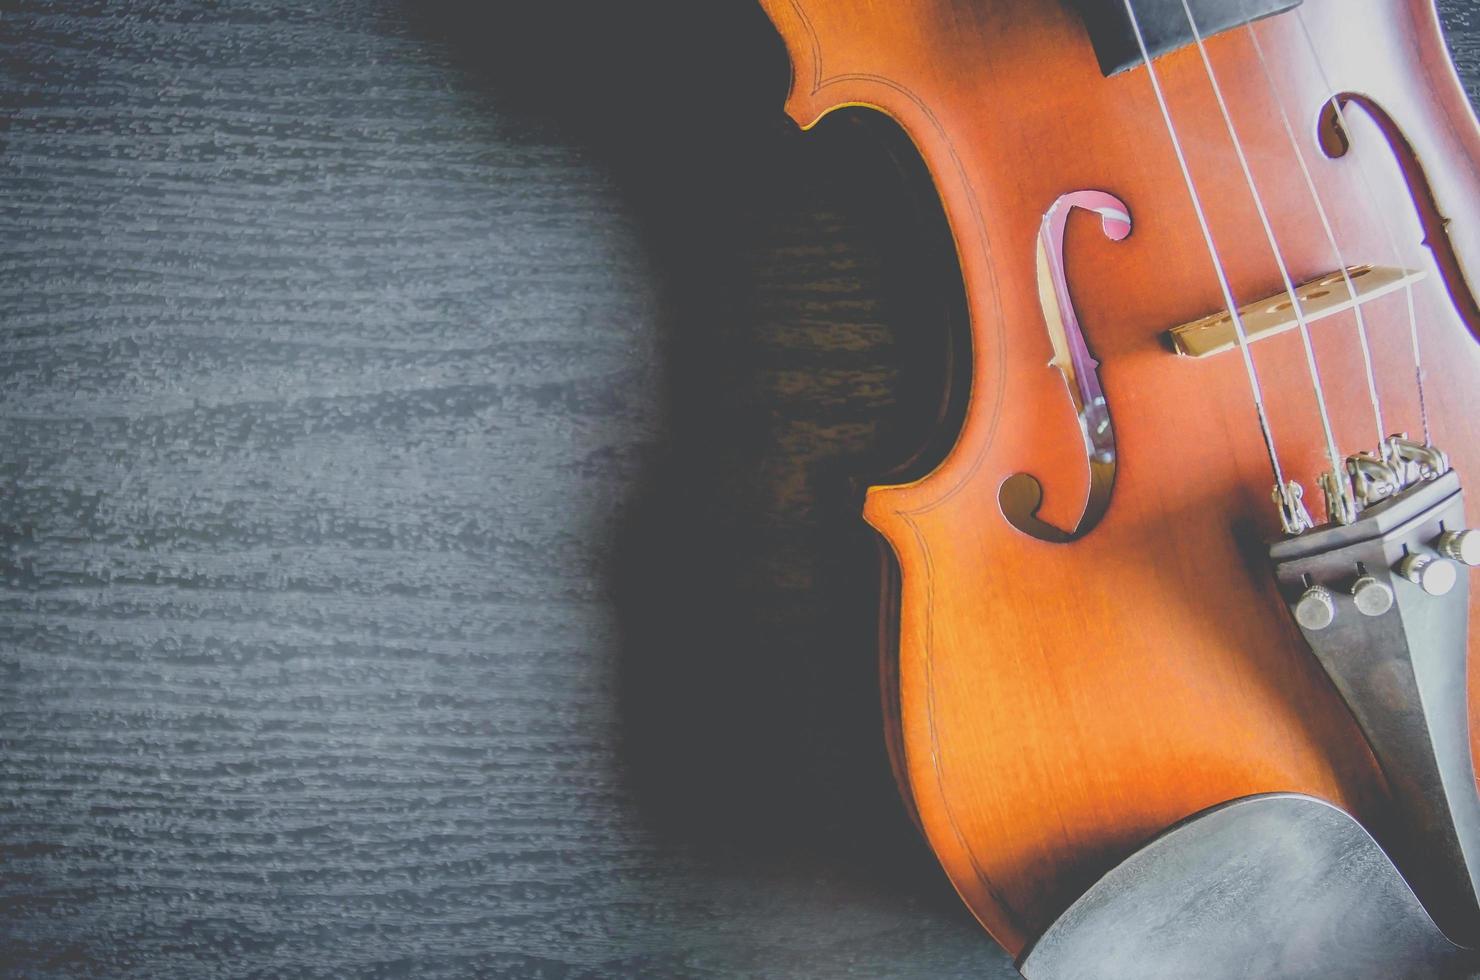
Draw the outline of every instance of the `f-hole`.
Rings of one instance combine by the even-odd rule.
[[[1109,409],[1098,374],[1099,364],[1090,353],[1069,294],[1063,256],[1065,231],[1070,216],[1076,208],[1099,214],[1104,234],[1113,241],[1121,241],[1131,233],[1132,224],[1128,209],[1116,196],[1100,191],[1078,191],[1061,196],[1043,217],[1037,248],[1038,291],[1054,355],[1049,365],[1061,371],[1083,436],[1089,471],[1089,491],[1079,520],[1072,531],[1064,530],[1037,517],[1044,496],[1041,482],[1028,473],[1016,473],[999,487],[999,504],[1007,520],[1018,530],[1044,541],[1063,544],[1083,537],[1099,524],[1109,507],[1116,474],[1116,445]]]
[[[1341,92],[1323,106],[1318,123],[1318,138],[1324,153],[1333,160],[1344,157],[1351,148],[1351,136],[1341,122],[1353,105],[1359,107],[1378,128],[1394,153],[1422,226],[1425,246],[1431,251],[1455,310],[1475,338],[1480,341],[1480,311],[1448,234],[1448,220],[1441,213],[1426,174],[1412,146],[1401,129],[1382,106],[1369,97],[1357,93]]]

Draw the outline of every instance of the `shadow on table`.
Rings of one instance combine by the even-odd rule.
[[[754,1],[653,0],[621,4],[546,0],[482,14],[454,2],[417,3],[414,17],[427,36],[451,46],[459,69],[499,107],[549,136],[578,144],[611,173],[640,231],[660,289],[663,436],[636,485],[607,570],[624,633],[620,671],[625,760],[644,819],[667,839],[747,861],[805,852],[878,888],[955,908],[954,900],[898,802],[884,749],[877,680],[879,560],[876,542],[859,517],[861,479],[909,456],[938,424],[946,322],[936,285],[949,270],[949,238],[937,211],[924,228],[888,151],[890,140],[848,121],[825,123],[819,136],[802,134],[781,112],[789,72],[780,41]],[[941,253],[945,262],[931,275],[921,256]]]

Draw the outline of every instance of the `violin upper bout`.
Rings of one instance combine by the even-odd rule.
[[[891,106],[880,104],[877,73],[892,51],[881,39],[897,38],[901,29],[907,30],[912,23],[909,3],[892,10],[877,11],[872,4],[863,9],[853,0],[759,0],[786,45],[792,68],[792,83],[785,110],[802,128],[810,128],[829,112],[848,105],[865,105],[894,115]]]
[[[801,126],[808,127],[820,114],[811,114],[809,104],[821,78],[821,61],[820,42],[810,18],[799,0],[761,0],[761,4],[777,29],[786,48],[792,69],[792,79],[786,107],[789,115]]]

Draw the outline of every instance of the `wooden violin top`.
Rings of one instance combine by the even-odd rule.
[[[1222,310],[1226,301],[1176,150],[1180,146],[1227,284],[1239,304],[1364,263],[1423,273],[1410,317],[1403,289],[1364,304],[1369,361],[1350,310],[1309,325],[1309,357],[1298,329],[1252,342],[1251,358],[1285,476],[1300,482],[1318,521],[1326,516],[1316,488],[1332,441],[1349,453],[1377,444],[1373,390],[1388,432],[1431,433],[1462,473],[1480,473],[1480,355],[1468,275],[1480,267],[1480,132],[1450,64],[1431,5],[1421,0],[1321,0],[1210,39],[1153,61],[1178,141],[1174,144],[1145,66],[1105,77],[1076,10],[1057,0],[762,0],[789,50],[795,73],[786,111],[804,128],[841,106],[873,107],[906,131],[928,166],[952,227],[971,314],[972,386],[964,424],[949,455],[923,480],[870,491],[865,516],[888,543],[901,573],[897,641],[887,659],[896,761],[905,797],[957,890],[991,933],[1015,954],[1113,864],[1166,827],[1201,809],[1253,793],[1288,791],[1316,795],[1354,812],[1381,840],[1390,820],[1387,785],[1355,723],[1299,634],[1270,573],[1264,546],[1282,533],[1245,361],[1236,350],[1198,360],[1172,354],[1167,329]],[[1082,333],[1089,356],[1076,358],[1081,397],[1102,398],[1109,417],[1091,425],[1056,348],[1054,318]],[[1347,104],[1349,153],[1323,152],[1316,125],[1334,92],[1360,93],[1371,105]],[[1043,493],[1037,516],[1012,519],[1004,485]],[[1412,352],[1416,334],[1427,379],[1421,404]],[[1113,450],[1095,449],[1090,434],[1113,423]],[[1129,233],[1116,238],[1112,202],[1124,203]],[[1043,238],[1056,204],[1076,213]],[[1323,431],[1318,388],[1332,425]]]

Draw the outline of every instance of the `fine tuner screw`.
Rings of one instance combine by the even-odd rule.
[[[1362,574],[1351,587],[1351,594],[1358,611],[1369,617],[1378,617],[1387,613],[1394,606],[1395,598],[1392,588],[1370,574]]]
[[[1463,530],[1443,533],[1435,544],[1436,550],[1445,557],[1471,567],[1480,566],[1480,533],[1475,530]]]
[[[1443,559],[1424,555],[1410,554],[1397,565],[1396,570],[1400,576],[1419,586],[1429,595],[1437,597],[1444,596],[1453,590],[1458,580],[1458,572],[1453,564]]]
[[[1318,585],[1308,587],[1296,604],[1294,612],[1298,623],[1305,629],[1313,631],[1321,631],[1331,626],[1336,616],[1335,596],[1327,589]]]

